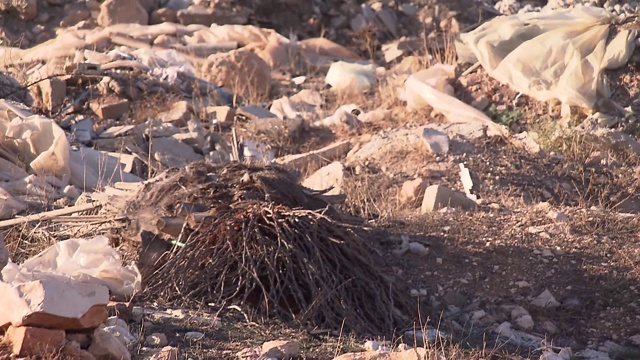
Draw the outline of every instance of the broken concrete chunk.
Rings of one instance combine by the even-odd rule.
[[[422,213],[431,212],[445,207],[458,208],[466,210],[471,210],[476,208],[477,204],[463,193],[452,190],[444,186],[438,185],[432,185],[427,188],[424,195],[421,209]]]
[[[447,134],[441,131],[432,128],[424,127],[422,133],[422,139],[425,144],[430,151],[436,154],[441,155],[447,154],[449,151],[449,138]]]
[[[113,360],[131,360],[131,355],[127,348],[117,339],[110,333],[106,331],[102,325],[101,327],[96,328],[93,334],[93,340],[91,345],[88,349],[89,352],[98,359]]]
[[[49,79],[39,83],[39,88],[41,92],[44,108],[48,111],[53,111],[57,107],[63,104],[66,97],[66,82],[62,80],[58,79]]]
[[[186,126],[188,120],[192,119],[191,107],[187,101],[179,101],[174,103],[169,110],[161,113],[158,116],[162,121],[167,123],[171,123],[179,127]]]
[[[260,121],[266,119],[271,119],[278,118],[277,115],[261,107],[254,105],[250,105],[242,107],[237,110],[237,114],[245,117],[250,120],[255,121]]]
[[[120,119],[129,109],[129,101],[125,99],[121,99],[116,101],[107,103],[100,103],[99,101],[95,101],[91,102],[90,107],[93,112],[101,119],[105,120],[110,119]]]
[[[173,138],[157,138],[152,140],[152,151],[154,159],[160,162],[164,166],[168,168],[182,167],[192,162],[202,160],[202,155],[196,154],[191,147]]]
[[[302,185],[307,188],[314,190],[323,191],[328,189],[332,189],[325,193],[327,195],[337,195],[342,194],[342,184],[343,186],[345,167],[339,162],[334,162],[315,172],[302,182]]]
[[[538,134],[534,132],[530,132],[524,131],[524,132],[514,135],[512,142],[517,146],[534,155],[542,153],[542,147],[537,143]]]
[[[74,282],[53,278],[48,278],[40,280],[14,285],[0,282],[0,310],[0,326],[11,324],[17,326],[34,326],[54,329],[77,330],[95,328],[107,319],[106,305],[109,300],[109,291],[106,286],[86,283]]]
[[[300,352],[300,344],[296,341],[289,340],[289,341],[280,340],[276,341],[272,341],[266,342],[262,345],[262,356],[266,358],[285,359],[294,358],[298,356]]]
[[[83,119],[71,125],[71,129],[73,136],[73,140],[82,143],[87,143],[93,141],[93,123],[92,119]]]
[[[230,123],[234,120],[235,114],[235,109],[228,106],[208,106],[206,109],[206,113],[211,116],[219,122],[225,122]]]
[[[44,354],[53,354],[58,352],[64,346],[65,340],[65,330],[56,330],[34,327],[30,327],[24,326],[18,327],[11,325],[6,332],[3,341],[11,345],[13,354],[22,357],[40,356]]]
[[[539,307],[546,308],[554,308],[560,306],[560,304],[551,293],[548,289],[545,289],[542,293],[531,302],[531,304]]]
[[[400,203],[407,203],[415,200],[424,194],[427,187],[427,182],[422,178],[415,178],[417,179],[406,181],[404,182],[400,191],[399,197]]]
[[[274,161],[280,164],[300,171],[304,171],[310,167],[314,167],[319,165],[323,162],[336,160],[348,153],[352,146],[352,144],[348,141],[342,141],[337,143],[331,144],[323,148],[302,154],[288,155],[279,158]]]

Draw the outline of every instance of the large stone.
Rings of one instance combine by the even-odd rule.
[[[107,319],[107,313],[106,306],[109,300],[109,293],[108,288],[102,285],[83,283],[50,278],[16,285],[0,282],[0,328],[10,324],[17,326],[35,326],[53,329],[76,330],[95,328]]]
[[[104,120],[109,119],[120,119],[129,109],[129,102],[125,99],[113,101],[103,103],[98,101],[94,101],[90,103],[90,107],[92,110],[99,118]]]
[[[82,349],[80,344],[75,341],[68,341],[64,347],[61,352],[62,358],[66,359],[81,360],[95,360],[95,358],[92,354],[87,351]]]
[[[14,354],[21,357],[36,356],[40,356],[58,352],[64,346],[65,340],[65,334],[64,330],[56,330],[33,327],[20,327],[10,326],[6,332],[3,341],[10,344]]]
[[[206,80],[229,89],[235,93],[252,101],[264,98],[269,94],[271,87],[271,68],[266,62],[253,52],[242,50],[237,50],[226,53],[220,53],[209,56],[201,68],[202,77]]]
[[[425,144],[430,151],[436,154],[443,155],[449,153],[449,138],[447,134],[443,132],[436,129],[425,127],[422,133],[422,139]]]
[[[122,23],[130,23],[143,25],[147,25],[149,21],[149,17],[148,13],[142,5],[136,0],[106,0],[101,6],[97,21],[100,26],[105,27]]]
[[[291,340],[277,340],[273,341],[265,342],[262,347],[262,356],[266,358],[270,358],[285,359],[294,358],[298,356],[300,352],[300,345],[297,341]]]
[[[338,195],[343,193],[342,188],[344,180],[344,165],[339,162],[334,162],[318,170],[302,182],[303,186],[313,190],[323,191],[332,188],[325,195]]]
[[[154,159],[160,162],[164,166],[168,168],[176,167],[177,168],[181,167],[193,162],[198,161],[203,159],[202,155],[195,153],[191,147],[173,138],[156,138],[151,141],[151,146]]]
[[[415,200],[420,197],[424,193],[427,186],[427,182],[422,178],[415,178],[417,179],[405,181],[402,186],[399,196],[400,203],[406,203],[411,202]]]
[[[88,350],[97,360],[131,360],[131,355],[125,346],[109,332],[105,331],[104,327],[97,327],[93,334],[93,341]]]
[[[164,122],[171,123],[179,127],[187,126],[187,121],[192,118],[191,107],[187,101],[178,101],[173,104],[169,110],[159,114],[158,117]]]
[[[477,205],[476,202],[470,199],[463,193],[452,190],[444,186],[438,185],[432,185],[427,188],[424,195],[421,209],[422,213],[432,212],[445,207],[458,208],[466,210],[470,210],[475,209]]]

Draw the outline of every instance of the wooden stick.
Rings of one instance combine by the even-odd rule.
[[[73,213],[91,210],[96,208],[102,206],[102,202],[94,202],[50,211],[37,214],[30,215],[23,217],[0,221],[0,229],[16,225],[33,221],[43,221],[52,219],[62,215],[68,215]]]

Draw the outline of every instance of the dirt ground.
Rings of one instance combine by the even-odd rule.
[[[542,104],[495,81],[481,67],[453,83],[456,97],[469,105],[483,98],[488,102],[484,110],[495,121],[508,127],[512,134],[534,130],[544,151],[535,155],[503,140],[452,138],[450,153],[436,156],[423,147],[397,145],[394,151],[363,161],[349,163],[346,167],[345,188],[346,202],[337,209],[358,218],[367,230],[368,240],[380,257],[380,268],[406,281],[410,288],[427,293],[415,298],[416,308],[425,309],[413,326],[438,329],[452,338],[426,345],[434,353],[433,359],[488,359],[539,358],[541,350],[499,340],[495,328],[506,321],[514,322],[511,314],[518,305],[529,311],[535,325],[522,331],[547,340],[552,346],[604,350],[620,359],[640,359],[640,345],[631,339],[640,335],[640,159],[630,151],[609,149],[582,135],[551,137],[560,119],[560,104]],[[237,352],[276,339],[294,339],[302,344],[300,359],[329,360],[342,353],[362,350],[365,340],[387,340],[399,344],[411,324],[385,339],[369,334],[343,333],[341,328],[319,329],[308,323],[272,319],[262,322],[244,307],[219,308],[212,304],[183,301],[133,302],[137,306],[155,310],[182,309],[189,315],[178,318],[158,318],[148,314],[132,326],[132,333],[144,342],[145,336],[159,332],[166,334],[170,345],[178,348],[183,359],[237,359]],[[291,83],[290,79],[301,74],[284,74],[263,106],[284,95],[291,95],[303,88],[319,90],[327,99],[323,112],[353,101],[365,111],[385,106],[392,114],[389,118],[350,130],[306,127],[296,139],[270,139],[280,155],[308,152],[343,139],[363,144],[374,137],[446,121],[430,111],[412,112],[394,94],[396,83],[382,82],[369,97],[340,98],[324,87],[321,75],[311,74],[302,87]],[[290,30],[302,38],[323,34],[369,58],[387,39],[380,36],[372,46],[370,34],[355,34],[343,27],[332,31],[329,18],[310,16],[316,12],[297,1],[295,8],[276,1],[261,1],[250,21],[287,35]],[[462,191],[458,164],[463,164],[480,179],[480,206],[474,211],[454,210],[420,214],[419,204],[401,204],[397,196],[404,182],[421,176],[429,185],[438,184]],[[406,19],[401,34],[428,38],[437,43],[449,33],[441,27],[455,18],[461,30],[493,16],[479,9],[476,1],[412,1],[421,14],[439,14],[436,30],[426,31],[432,24]],[[606,74],[613,91],[612,101],[624,108],[640,111],[638,76],[640,54],[637,50],[627,67]],[[21,29],[37,25],[45,28],[38,37],[26,40],[24,48],[53,37],[56,25],[74,6],[55,7],[46,19],[41,17],[33,24],[0,15],[1,37],[19,43]],[[13,259],[17,262],[72,234],[52,235],[43,243],[44,233],[50,230],[26,226],[14,228],[7,241]],[[439,60],[455,61],[455,51],[450,44],[439,49],[417,51],[425,67]],[[165,100],[160,93],[154,102],[141,101],[131,123],[138,122],[163,110],[156,105]],[[430,249],[428,255],[396,254],[392,251],[405,237]],[[612,128],[638,139],[640,128],[635,118],[619,120]],[[548,308],[535,307],[530,302],[547,289],[560,306]],[[204,333],[204,338],[196,341],[186,339],[184,334],[195,331]],[[329,1],[322,6],[335,7],[336,12],[349,1]],[[140,344],[133,358],[149,358]],[[571,121],[580,124],[588,117],[578,112]],[[459,64],[456,73],[462,74],[470,66]],[[284,15],[284,9],[292,9],[291,15]]]

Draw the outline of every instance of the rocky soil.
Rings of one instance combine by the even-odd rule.
[[[638,65],[636,3],[559,1],[353,1],[61,0],[0,0],[0,240],[2,276],[0,295],[1,358],[88,359],[514,359],[640,359],[640,147]],[[583,7],[604,8],[618,17],[609,38],[629,28],[629,55],[621,66],[601,72],[611,97],[599,97],[590,108],[553,99],[543,102],[498,80],[479,61],[467,62],[459,37],[502,15],[552,12]]]

